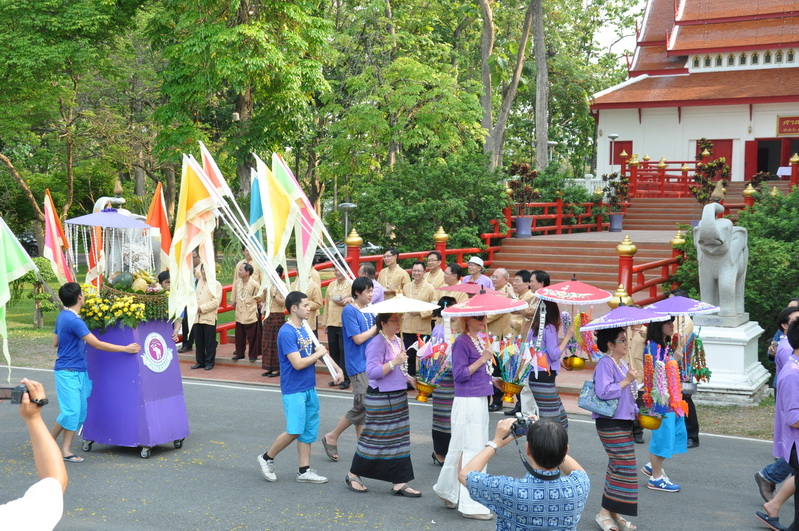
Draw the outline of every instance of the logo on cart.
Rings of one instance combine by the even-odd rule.
[[[163,336],[156,332],[152,332],[145,339],[142,357],[144,365],[154,372],[159,373],[164,372],[169,366],[173,358],[173,349],[169,348]]]

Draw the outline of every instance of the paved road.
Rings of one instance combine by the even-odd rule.
[[[154,449],[148,461],[140,458],[138,449],[95,445],[82,464],[67,464],[70,482],[65,498],[65,513],[58,530],[200,529],[317,529],[321,528],[479,530],[493,529],[495,524],[467,520],[444,508],[431,490],[440,469],[431,463],[430,406],[414,402],[411,409],[413,455],[416,477],[414,485],[425,492],[420,500],[390,496],[390,484],[368,480],[369,493],[362,495],[348,491],[343,481],[350,460],[345,457],[338,464],[327,460],[320,443],[313,446],[312,466],[332,481],[323,485],[295,483],[297,461],[294,445],[277,457],[278,483],[268,483],[262,478],[255,459],[284,427],[279,391],[262,387],[185,381],[184,385],[192,433],[180,451],[167,444]],[[761,502],[752,478],[753,471],[769,461],[771,445],[762,441],[703,435],[700,448],[666,463],[669,476],[684,487],[681,493],[670,494],[641,489],[639,499],[640,516],[634,520],[641,529],[682,530],[730,530],[763,529],[753,517]],[[3,475],[0,503],[20,495],[37,478],[24,426],[14,406],[0,403],[0,466]],[[589,418],[573,415],[570,429],[572,454],[589,472],[593,484],[589,503],[579,529],[597,529],[593,519],[598,510],[607,460]],[[489,466],[489,472],[516,475],[524,473],[513,444],[503,449]],[[322,394],[323,428],[329,429],[350,404],[346,396]],[[27,376],[44,382],[51,397],[55,398],[52,372],[29,369],[13,369],[14,380]],[[351,456],[356,448],[352,429],[339,440],[341,456]],[[52,403],[44,409],[45,422],[52,424],[59,409]],[[639,465],[647,459],[644,445],[638,445]],[[789,522],[794,506],[789,502],[784,508]],[[493,421],[504,417],[494,414]]]

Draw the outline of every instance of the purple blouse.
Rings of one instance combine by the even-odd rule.
[[[545,351],[548,359],[551,371],[559,371],[561,366],[561,351],[559,345],[558,333],[556,327],[551,324],[545,326],[544,334],[541,345],[541,350]],[[531,330],[531,331],[528,339],[534,346],[537,338]]]
[[[635,418],[638,410],[635,400],[630,389],[638,389],[635,380],[628,386],[622,389],[619,384],[626,376],[629,367],[622,361],[620,371],[609,354],[599,359],[596,365],[594,375],[595,391],[598,397],[603,400],[618,399],[618,405],[615,413],[612,418],[622,420],[631,420]],[[591,418],[607,418],[594,413]]]
[[[778,344],[775,355],[776,372],[774,373],[778,376],[782,368],[794,350],[790,345],[788,341],[787,336],[782,336]]]
[[[473,374],[469,374],[469,366],[475,362],[481,356],[468,334],[461,334],[454,342],[452,349],[452,369],[455,391],[455,397],[474,397],[489,396],[493,394],[493,387],[491,375],[484,367],[478,368]]]
[[[391,341],[393,348],[389,344],[383,335],[378,335],[366,346],[366,372],[370,386],[375,389],[381,392],[386,392],[402,390],[406,389],[407,384],[407,380],[400,367],[395,364],[395,368],[383,376],[383,365],[396,357],[397,353],[402,351],[404,348],[400,339],[396,337]]]
[[[475,283],[487,289],[493,289],[493,283],[489,277],[485,275],[481,274],[476,282],[473,281],[471,275],[464,276],[461,282],[462,284]]]
[[[384,301],[384,288],[377,281],[373,279],[373,295],[371,301],[372,304],[376,304],[376,303]]]
[[[794,445],[798,446],[797,450],[799,451],[799,428],[790,427],[799,421],[799,363],[794,356],[790,356],[786,361],[782,371],[778,373],[777,392],[775,414],[775,424],[774,453],[775,457],[783,457],[786,461],[790,459],[791,451]]]

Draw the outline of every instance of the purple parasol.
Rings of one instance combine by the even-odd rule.
[[[660,314],[677,316],[682,315],[711,314],[719,312],[720,308],[704,302],[689,298],[680,296],[674,296],[652,304],[644,309]]]
[[[642,309],[631,307],[621,306],[598,318],[585,325],[580,327],[581,332],[595,330],[614,328],[621,328],[638,324],[642,324],[670,320],[669,316]]]
[[[151,228],[148,224],[125,215],[119,214],[116,209],[108,208],[101,211],[66,220],[67,224],[99,227],[106,228],[129,229],[147,229]]]

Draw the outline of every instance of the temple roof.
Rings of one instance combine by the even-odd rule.
[[[679,22],[697,22],[720,21],[749,18],[748,19],[788,15],[794,14],[799,15],[799,7],[795,0],[751,0],[747,1],[733,0],[681,0],[676,19]]]
[[[660,74],[688,73],[685,56],[668,56],[664,45],[658,46],[640,46],[636,49],[630,69],[630,75],[632,76],[646,73],[655,75]]]
[[[725,105],[782,102],[799,102],[799,68],[781,69],[778,76],[767,70],[753,70],[695,73],[688,75],[641,76],[632,78],[626,82],[596,94],[591,104],[592,109],[664,107],[674,107],[704,105]]]
[[[668,47],[668,55],[686,55],[695,53],[735,51],[774,48],[785,48],[799,46],[799,16],[784,17],[755,20],[744,20],[720,23],[676,26],[671,32]]]
[[[638,40],[638,45],[645,45],[648,43],[660,43],[665,44],[667,32],[674,26],[674,7],[673,0],[650,0],[647,5],[645,12],[641,30]]]

